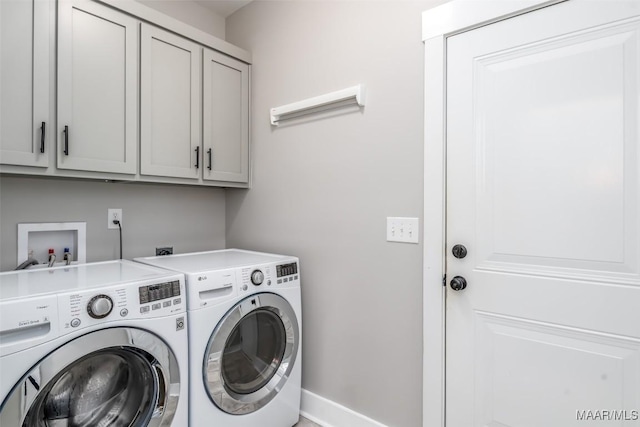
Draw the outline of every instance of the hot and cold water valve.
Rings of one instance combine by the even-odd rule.
[[[86,262],[86,222],[63,222],[61,223],[26,223],[18,224],[18,247],[17,260],[19,268],[38,268],[52,266],[67,265]]]
[[[65,246],[63,253],[63,260],[65,265],[70,265],[73,260],[72,254],[69,248]],[[48,252],[48,267],[50,267],[54,266],[57,257],[54,249],[49,247]],[[32,256],[31,253],[30,256]]]

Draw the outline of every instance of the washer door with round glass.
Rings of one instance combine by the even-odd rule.
[[[219,323],[210,338],[205,355],[204,364],[204,381],[210,399],[222,410],[228,413],[238,415],[251,413],[261,408],[271,401],[282,388],[288,379],[296,359],[299,342],[299,331],[298,324],[293,308],[285,299],[275,294],[261,293],[247,297],[234,306]]]
[[[177,407],[180,379],[177,361],[172,351],[160,338],[146,331],[133,328],[112,328],[89,333],[65,344],[48,355],[29,371],[15,387],[0,407],[0,426],[27,427],[150,427],[170,425]]]

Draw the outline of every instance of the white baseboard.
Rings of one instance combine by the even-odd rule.
[[[387,427],[376,421],[337,403],[315,394],[306,390],[302,389],[301,393],[301,414],[306,418],[324,427]]]

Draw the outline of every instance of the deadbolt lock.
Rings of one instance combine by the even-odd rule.
[[[465,258],[467,254],[467,250],[465,246],[460,244],[456,244],[452,249],[452,252],[455,258],[461,259]]]

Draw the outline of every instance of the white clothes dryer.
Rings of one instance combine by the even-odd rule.
[[[135,259],[137,261],[185,273],[187,285],[187,306],[189,322],[190,367],[189,420],[192,427],[213,426],[236,427],[292,427],[299,419],[301,383],[301,303],[299,261],[294,257],[230,249],[225,250]]]
[[[184,275],[127,261],[111,261],[45,269],[0,273],[0,427],[48,427],[55,426],[78,427],[188,427],[188,343]]]

